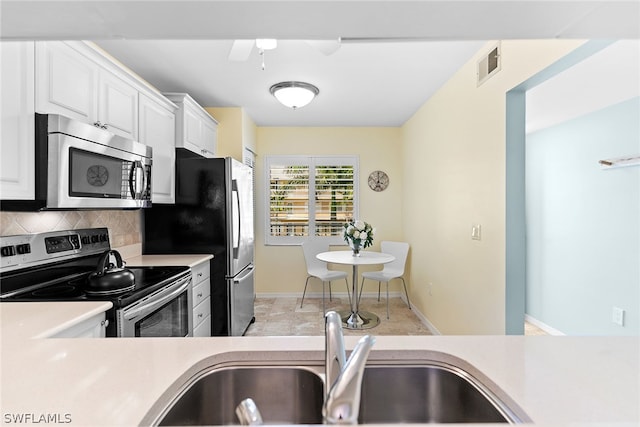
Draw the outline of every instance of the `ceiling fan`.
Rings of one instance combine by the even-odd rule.
[[[263,59],[263,69],[264,67],[264,52],[270,50],[277,48],[277,39],[237,39],[234,40],[228,56],[229,61],[237,62],[246,61],[249,57],[255,46],[258,50],[259,55],[261,55]],[[334,53],[341,47],[342,39],[338,38],[333,40],[301,40],[303,41],[325,55],[330,55]]]

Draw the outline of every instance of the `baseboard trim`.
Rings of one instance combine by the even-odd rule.
[[[525,321],[526,321],[539,328],[550,335],[557,336],[565,336],[566,334],[552,327],[537,319],[532,317],[529,315],[525,314]]]
[[[420,320],[423,324],[432,334],[433,335],[442,335],[440,331],[433,325],[425,315],[414,306],[412,304],[411,309],[414,313]],[[406,299],[403,294],[401,297],[405,302],[406,303]]]

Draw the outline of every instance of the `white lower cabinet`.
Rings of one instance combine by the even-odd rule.
[[[208,260],[192,267],[193,285],[192,291],[193,309],[193,337],[206,337],[211,336],[211,306],[210,293],[211,289],[210,278],[210,262]]]
[[[59,332],[49,337],[52,338],[104,338],[106,335],[106,329],[108,325],[108,322],[105,317],[105,313],[103,312]]]

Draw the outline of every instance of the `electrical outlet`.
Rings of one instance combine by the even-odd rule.
[[[624,326],[624,317],[625,311],[621,308],[617,307],[613,307],[612,312],[612,322],[617,325]]]

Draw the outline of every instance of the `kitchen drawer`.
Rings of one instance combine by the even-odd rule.
[[[193,335],[193,337],[210,337],[211,335],[211,316],[206,316],[203,320],[198,326],[194,328]]]
[[[193,313],[193,325],[194,329],[206,318],[210,316],[210,297],[206,297],[199,305],[194,308]]]
[[[194,309],[206,298],[210,295],[210,279],[208,278],[203,281],[194,285],[192,292],[193,307]]]
[[[206,279],[210,277],[210,264],[208,260],[199,264],[193,267],[192,268],[193,281],[195,287],[201,282]]]

